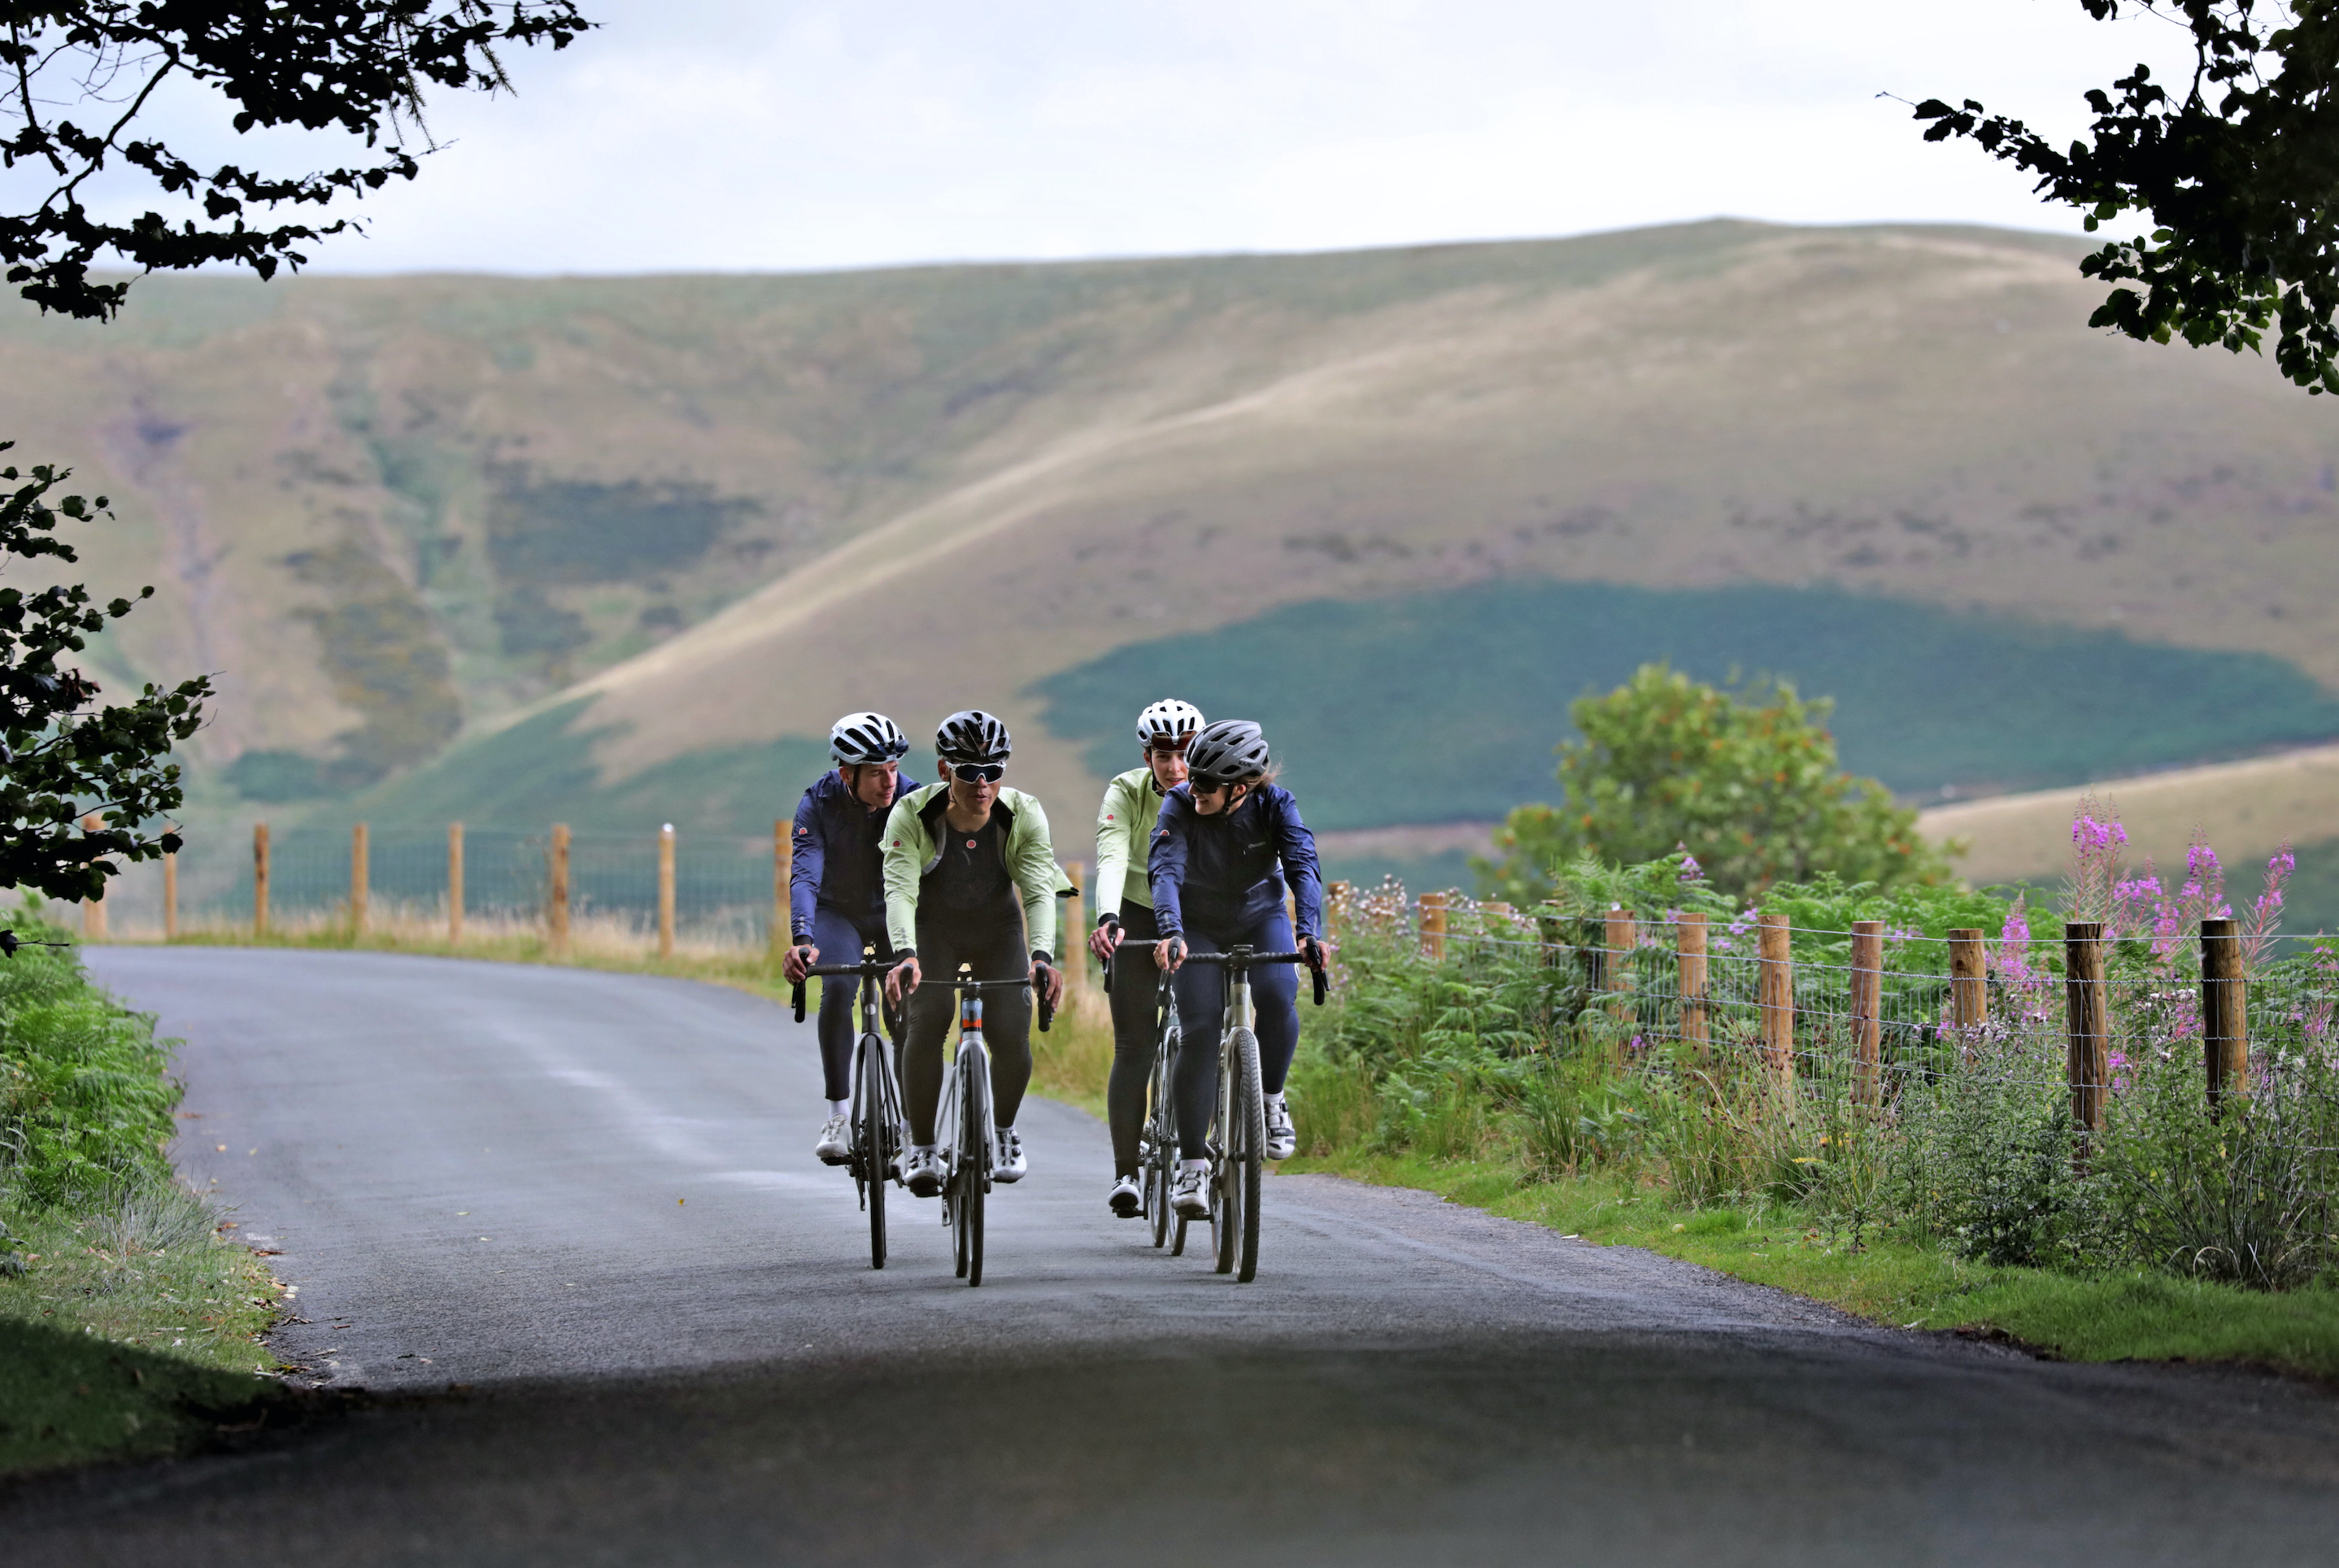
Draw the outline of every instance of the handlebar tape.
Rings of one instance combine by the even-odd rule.
[[[800,1023],[805,1020],[806,1014],[805,988],[803,981],[799,981],[793,983],[792,993],[794,1019]]]

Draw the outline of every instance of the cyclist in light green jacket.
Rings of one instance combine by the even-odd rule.
[[[1179,699],[1163,699],[1143,709],[1135,725],[1144,765],[1116,776],[1105,792],[1098,820],[1097,926],[1089,937],[1091,951],[1112,969],[1111,1009],[1115,1052],[1108,1089],[1108,1119],[1114,1148],[1115,1176],[1108,1204],[1117,1217],[1138,1218],[1143,1202],[1139,1179],[1139,1145],[1155,1043],[1157,977],[1152,947],[1158,937],[1146,866],[1149,846],[1165,793],[1187,779],[1186,747],[1206,721],[1196,706]]]
[[[911,1139],[903,1176],[913,1196],[934,1197],[943,1178],[935,1129],[943,1074],[943,1046],[957,1013],[955,994],[943,983],[920,993],[921,969],[931,967],[939,980],[969,963],[975,980],[1031,979],[1051,1008],[1061,1000],[1064,981],[1054,962],[1057,892],[1071,884],[1055,863],[1046,815],[1034,797],[1000,784],[1012,747],[1006,725],[989,713],[968,709],[943,721],[935,741],[944,783],[914,789],[896,801],[886,822],[882,861],[889,939],[900,962],[886,981],[889,1000],[910,993],[902,1066]],[[992,1080],[1001,1152],[993,1180],[1012,1183],[1025,1175],[1028,1163],[1014,1124],[1031,1074],[1031,993],[1018,989],[994,994],[984,1008],[984,1038],[992,1051]]]

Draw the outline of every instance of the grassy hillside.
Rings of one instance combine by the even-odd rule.
[[[882,706],[919,730],[955,705],[995,705],[1018,727],[1020,778],[1081,819],[1098,784],[1084,735],[1051,733],[1043,682],[1130,644],[1235,627],[1304,600],[1361,601],[1526,578],[1670,589],[1834,584],[1850,592],[2136,636],[2137,643],[2265,654],[2339,684],[2332,417],[2251,360],[2112,340],[2082,326],[2092,301],[2063,239],[1939,229],[1801,230],[1715,222],[1571,241],[1356,253],[727,279],[151,281],[119,329],[0,318],[1,424],[115,496],[122,520],[95,551],[102,583],[160,576],[167,597],[105,655],[119,673],[216,669],[229,690],[204,752],[252,797],[353,788],[409,772],[459,731],[471,738],[404,787],[418,801],[468,775],[500,786],[521,774],[489,732],[558,707],[560,745],[527,759],[598,798],[631,789],[662,819],[726,814],[793,777],[799,749],[844,707]],[[2039,753],[1989,778],[2055,777],[2077,764]],[[2210,752],[2249,743],[2211,722]]]

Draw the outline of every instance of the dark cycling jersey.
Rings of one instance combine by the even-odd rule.
[[[805,791],[795,812],[791,837],[790,920],[793,934],[809,933],[816,907],[832,908],[860,927],[882,929],[885,912],[881,864],[883,831],[890,806],[871,809],[858,800],[835,771],[831,769]],[[899,775],[894,796],[897,802],[919,784],[905,773]]]
[[[1296,901],[1298,936],[1316,936],[1321,933],[1321,882],[1314,841],[1290,793],[1270,784],[1253,788],[1233,810],[1205,817],[1194,809],[1189,785],[1181,784],[1165,794],[1149,850],[1149,878],[1159,930],[1163,937],[1182,933],[1189,923],[1215,933],[1252,927],[1282,906],[1287,883]]]

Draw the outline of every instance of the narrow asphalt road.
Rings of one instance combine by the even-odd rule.
[[[2339,1560],[2339,1404],[2320,1389],[2244,1372],[2048,1366],[1987,1346],[1870,1328],[1810,1304],[1628,1249],[1604,1249],[1409,1194],[1305,1176],[1269,1180],[1259,1279],[1247,1287],[1163,1253],[1103,1208],[1108,1145],[1091,1118],[1040,1101],[1022,1119],[1034,1173],[993,1198],[985,1285],[956,1282],[935,1206],[897,1198],[893,1263],[873,1272],[849,1181],[809,1158],[820,1105],[811,1031],[766,1001],[693,982],[385,955],[120,948],[89,954],[98,977],[186,1040],[184,1174],[217,1193],[300,1296],[278,1352],[323,1380],[393,1397],[232,1455],[94,1472],[0,1493],[0,1561],[15,1563],[828,1563],[893,1554],[915,1563],[1450,1563],[1495,1561],[1754,1563],[2307,1563]]]

